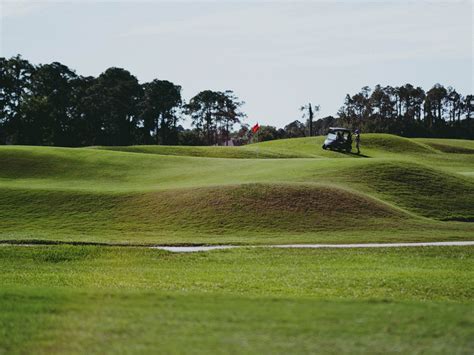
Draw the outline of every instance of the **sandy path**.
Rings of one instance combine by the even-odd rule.
[[[296,244],[274,245],[262,245],[254,246],[250,245],[246,246],[225,245],[207,246],[155,246],[150,248],[164,250],[174,252],[192,252],[207,251],[221,249],[226,249],[242,247],[252,247],[275,248],[307,248],[311,249],[324,248],[377,248],[400,247],[415,247],[438,246],[467,246],[474,245],[474,241],[453,241],[449,242],[429,242],[407,243],[375,243],[353,244]]]

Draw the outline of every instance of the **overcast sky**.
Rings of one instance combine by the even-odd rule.
[[[172,2],[156,1],[48,1],[0,1],[0,55],[6,57],[19,54],[35,64],[59,61],[83,75],[98,75],[107,68],[114,66],[126,68],[142,82],[156,78],[169,80],[183,87],[183,95],[187,100],[203,89],[221,90],[232,89],[246,104],[243,109],[248,115],[247,122],[281,126],[300,117],[299,107],[309,101],[322,105],[320,116],[334,115],[342,104],[346,93],[354,93],[364,86],[413,84],[427,89],[437,82],[455,87],[463,94],[473,93],[473,1],[432,1],[292,1],[176,1]]]

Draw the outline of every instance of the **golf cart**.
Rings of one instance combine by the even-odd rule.
[[[337,150],[342,151],[351,152],[352,148],[352,135],[350,130],[345,128],[329,127],[329,132],[325,141],[322,147],[324,149]]]

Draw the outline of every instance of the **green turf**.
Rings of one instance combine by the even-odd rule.
[[[149,146],[144,145],[140,146],[125,146],[113,147],[109,146],[91,147],[96,149],[137,153],[164,155],[201,157],[220,158],[238,158],[242,159],[259,158],[290,158],[313,157],[313,155],[306,155],[299,152],[287,152],[289,153],[275,151],[271,149],[266,149],[262,147],[257,148],[253,146],[246,146],[237,148],[231,147],[214,147],[192,146],[163,146],[155,145]]]
[[[449,153],[474,154],[474,141],[470,140],[443,139],[438,139],[428,138],[430,139],[423,138],[413,139],[418,142],[423,143],[433,148],[442,152]]]
[[[320,137],[286,139],[270,141],[238,147],[203,147],[181,146],[139,146],[113,147],[109,146],[91,147],[96,149],[140,153],[163,155],[188,156],[222,158],[323,158],[357,157],[353,155],[345,155],[327,150],[320,149],[323,144],[325,137]],[[435,153],[444,152],[444,149],[437,149],[433,146],[439,144],[447,147],[468,149],[473,146],[469,141],[457,140],[429,139],[411,139],[385,134],[368,134],[363,136],[362,143],[364,152],[371,155],[380,157],[392,153],[414,154],[419,153]]]
[[[161,146],[157,145],[147,146],[106,146],[90,147],[96,149],[150,154],[221,158],[323,158],[356,157],[355,155],[340,154],[327,150],[321,150],[325,137],[320,137],[286,139],[270,141],[238,147],[206,147],[184,146]],[[433,154],[446,152],[451,153],[466,153],[474,151],[474,142],[465,140],[420,138],[412,139],[386,134],[364,134],[362,138],[362,149],[365,155],[377,157],[400,153],[405,154]]]
[[[474,247],[446,247],[411,249],[292,250],[247,248],[192,254],[175,254],[138,247],[0,245],[0,353],[239,353],[427,353],[472,353],[474,317],[472,299],[474,287]],[[474,240],[474,158],[471,141],[402,138],[388,135],[362,135],[362,156],[321,150],[323,137],[273,141],[241,147],[114,147],[68,148],[0,146],[0,240],[16,243],[76,242],[135,244],[231,244],[403,242],[454,240]]]
[[[474,182],[455,175],[441,173],[435,169],[425,167],[411,163],[399,163],[388,162],[368,165],[352,173],[352,178],[354,183],[360,182],[360,186],[376,192],[382,197],[421,215],[446,220],[457,220],[474,221],[473,208]],[[371,184],[365,184],[368,180]]]
[[[299,185],[254,184],[171,190],[144,193],[104,194],[50,190],[28,190],[4,189],[2,195],[0,213],[2,217],[2,240],[51,240],[124,243],[139,244],[181,244],[204,243],[260,244],[298,242],[359,242],[364,241],[379,242],[466,239],[472,231],[470,223],[449,223],[419,218],[376,199],[354,192],[322,185]],[[326,210],[328,205],[336,205],[339,207]]]
[[[65,148],[0,146],[0,240],[50,240],[133,243],[212,243],[252,243],[399,241],[465,239],[473,239],[474,201],[474,155],[464,153],[473,142],[450,140],[410,139],[387,135],[369,134],[362,138],[362,156],[325,151],[320,148],[323,137],[280,140],[240,147],[168,147],[162,146],[90,148],[72,149]],[[463,150],[462,153],[437,149],[436,144]]]
[[[348,250],[299,250],[243,249],[191,254],[178,254],[139,248],[76,247],[66,246],[20,247],[5,246],[0,248],[0,309],[0,352],[15,353],[85,353],[123,352],[130,353],[156,352],[165,353],[339,353],[469,353],[472,349],[474,314],[472,304],[472,294],[474,290],[474,247],[444,247],[413,249]]]

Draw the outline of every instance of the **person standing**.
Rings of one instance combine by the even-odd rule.
[[[355,131],[355,141],[357,150],[357,154],[360,154],[360,133],[358,129],[356,130]]]

